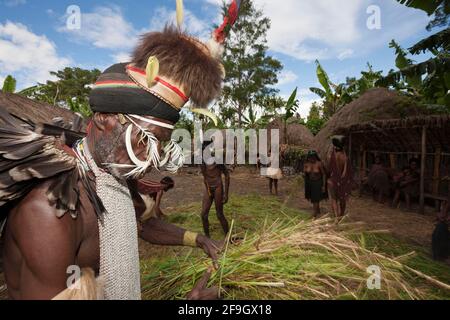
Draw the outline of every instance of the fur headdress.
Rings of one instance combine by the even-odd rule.
[[[151,32],[143,35],[138,45],[135,49],[130,63],[115,65],[105,71],[94,86],[91,96],[91,106],[94,111],[109,113],[120,113],[153,116],[174,123],[179,119],[179,112],[189,100],[196,107],[205,108],[213,100],[219,96],[224,75],[224,68],[220,61],[223,50],[223,43],[227,34],[237,18],[240,4],[240,0],[232,0],[230,8],[221,26],[212,33],[212,39],[206,44],[182,31],[181,26],[183,18],[183,6],[181,0],[177,0],[177,15],[178,27],[167,25],[162,32]]]

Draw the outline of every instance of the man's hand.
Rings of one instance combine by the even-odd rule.
[[[212,270],[208,270],[204,275],[199,281],[190,293],[188,294],[187,299],[190,300],[215,300],[219,299],[219,288],[217,287],[207,288],[207,285],[212,273]]]
[[[198,235],[196,242],[197,242],[198,247],[204,250],[205,252],[213,261],[214,266],[216,270],[219,268],[218,261],[218,254],[222,251],[223,243],[218,241],[212,240],[207,237],[203,235]]]

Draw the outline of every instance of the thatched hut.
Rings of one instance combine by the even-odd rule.
[[[420,159],[421,166],[420,181],[420,210],[423,214],[426,199],[435,200],[437,210],[441,201],[447,201],[450,194],[450,190],[448,176],[450,168],[450,115],[437,115],[431,116],[408,117],[401,119],[381,120],[373,121],[341,127],[335,130],[335,134],[342,134],[348,137],[349,147],[349,153],[361,176],[367,175],[370,160],[368,156],[376,154],[385,157],[392,169],[397,169],[406,164],[411,157]]]
[[[281,157],[281,164],[285,169],[285,173],[294,174],[294,173],[302,170],[303,166],[304,156],[308,150],[312,148],[313,144],[314,136],[306,126],[298,123],[288,123],[286,127],[282,119],[276,119],[268,125],[269,137],[271,130],[278,129],[281,147],[280,153]]]
[[[292,146],[301,147],[305,149],[309,149],[313,144],[314,136],[309,129],[305,126],[298,123],[288,123],[286,129],[282,120],[283,119],[276,119],[268,125],[267,129],[269,130],[278,129],[280,134],[280,144],[286,144]]]
[[[5,93],[0,91],[0,107],[12,114],[25,119],[30,120],[36,123],[51,123],[53,119],[58,117],[63,118],[65,122],[69,123],[74,120],[75,115],[72,111],[40,102],[38,102],[17,94]]]
[[[416,105],[411,101],[402,96],[397,92],[382,88],[377,88],[368,91],[358,99],[340,109],[327,123],[326,125],[314,139],[313,144],[323,159],[329,154],[331,146],[330,137],[335,134],[338,128],[347,127],[365,122],[378,120],[399,119],[423,115],[426,113],[424,109]]]
[[[397,170],[408,163],[411,158],[421,158],[421,174],[420,201],[421,211],[424,211],[425,199],[434,199],[438,203],[447,199],[448,192],[448,182],[444,179],[450,158],[450,115],[429,115],[427,110],[396,92],[385,89],[374,89],[369,91],[357,100],[344,107],[330,120],[322,131],[315,137],[314,144],[323,157],[327,157],[331,149],[330,136],[338,134],[347,136],[347,149],[350,157],[360,179],[362,179],[367,175],[375,154],[381,155],[392,170]]]

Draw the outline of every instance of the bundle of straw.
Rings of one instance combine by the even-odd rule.
[[[210,284],[220,286],[223,299],[277,299],[281,300],[322,299],[426,299],[430,298],[429,286],[418,285],[417,278],[441,290],[450,292],[450,286],[401,263],[414,254],[393,258],[365,248],[364,241],[351,240],[357,229],[359,224],[336,224],[333,219],[325,218],[320,220],[310,221],[300,221],[293,219],[280,219],[268,225],[266,220],[259,234],[246,234],[241,244],[228,246],[221,261],[221,267],[211,279]],[[184,299],[195,283],[210,266],[210,261],[204,258],[196,258],[189,255],[183,260],[172,259],[150,274],[144,276],[143,296],[147,299]],[[381,289],[369,289],[366,282],[371,275],[367,272],[368,266],[378,266],[381,271]]]

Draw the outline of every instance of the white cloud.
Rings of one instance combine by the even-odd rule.
[[[186,30],[190,34],[198,37],[203,40],[209,39],[212,31],[211,23],[205,21],[200,19],[189,10],[184,10],[184,16],[183,29]],[[150,30],[160,31],[164,28],[166,24],[171,23],[176,25],[176,10],[170,10],[165,7],[158,7],[155,11],[150,23]]]
[[[354,50],[352,49],[345,49],[347,50],[343,50],[340,54],[339,52],[338,58],[340,61],[341,59],[341,61],[351,57],[354,55]]]
[[[24,25],[8,21],[0,26],[0,68],[3,77],[11,73],[18,81],[18,87],[21,88],[33,85],[51,79],[49,72],[59,70],[71,64],[71,60],[67,58],[61,57],[57,54],[56,45],[52,42],[44,35],[36,35]]]
[[[278,84],[279,86],[287,84],[294,82],[298,79],[298,75],[292,71],[290,70],[283,70],[278,77]]]
[[[300,99],[299,107],[298,112],[300,113],[301,117],[305,119],[309,116],[310,110],[313,104],[313,103],[323,101],[320,99],[315,98],[317,99],[309,98],[311,99]]]
[[[386,46],[389,41],[394,38],[401,41],[411,36],[412,32],[424,29],[429,19],[422,11],[408,9],[394,1],[368,0],[319,0],[309,1],[287,0],[280,1],[266,0],[255,0],[256,6],[262,9],[265,15],[271,19],[271,28],[267,34],[268,44],[271,50],[305,61],[311,61],[317,59],[346,59],[352,57],[366,55],[375,49]],[[366,11],[369,5],[380,5],[382,29],[372,31],[367,28],[366,23],[369,16]],[[207,3],[217,6],[222,5],[222,0],[203,0]]]
[[[81,28],[78,30],[69,30],[65,25],[57,30],[73,36],[72,40],[89,43],[98,48],[116,50],[121,50],[134,47],[137,41],[138,35],[139,32],[125,19],[119,6],[110,6],[108,7],[97,7],[93,12],[87,13],[82,13],[81,18]],[[67,17],[65,15],[64,20],[64,24]]]
[[[358,27],[356,18],[363,4],[361,0],[346,0],[345,4],[341,1],[318,0],[310,1],[284,0],[282,5],[277,2],[266,0],[257,0],[257,2],[272,21],[272,26],[268,34],[268,41],[271,49],[302,60],[324,59],[336,55],[337,47],[349,44],[359,39],[361,35]]]
[[[26,0],[6,0],[2,2],[4,3],[3,4],[9,7],[13,7],[26,4]]]
[[[176,12],[165,7],[154,8],[154,13],[150,21],[149,28],[139,30],[134,27],[132,23],[126,20],[119,6],[112,5],[105,7],[97,7],[92,12],[86,13],[82,13],[81,20],[81,29],[77,30],[70,30],[64,25],[68,15],[63,17],[64,26],[57,30],[72,36],[71,40],[90,44],[95,47],[104,49],[108,49],[114,52],[112,56],[115,61],[120,61],[130,56],[126,52],[131,51],[136,45],[140,35],[146,32],[162,30],[167,23],[171,23],[175,24],[176,18]],[[193,35],[205,40],[210,37],[211,29],[210,23],[200,19],[189,10],[185,10],[183,28]]]
[[[114,61],[114,63],[120,63],[129,62],[132,60],[131,55],[129,52],[121,52],[111,55]]]

